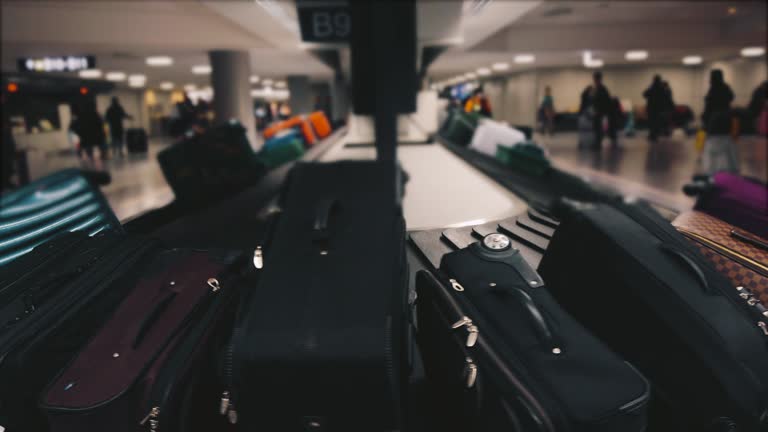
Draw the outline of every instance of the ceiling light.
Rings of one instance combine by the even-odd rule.
[[[126,78],[126,74],[123,72],[118,71],[115,71],[111,72],[107,72],[105,76],[106,80],[111,81],[119,82],[120,81],[124,81]]]
[[[250,78],[250,83],[258,83],[260,79],[260,77],[256,75],[251,75]]]
[[[271,86],[273,84],[273,80],[271,79],[266,79],[262,81],[262,84],[265,86]]]
[[[187,84],[183,87],[184,89],[184,90],[188,92],[192,92],[196,90],[197,88],[195,84]]]
[[[477,74],[481,76],[486,76],[491,74],[491,70],[488,68],[483,67],[476,70]]]
[[[499,63],[495,63],[492,65],[492,69],[498,71],[505,71],[509,69],[509,64],[505,62],[501,62]]]
[[[591,60],[587,62],[586,61],[584,65],[589,68],[598,68],[603,67],[604,63],[603,60],[599,59],[591,59]]]
[[[729,7],[727,10],[728,15],[735,15],[737,12],[737,8],[733,7]]]
[[[688,65],[696,65],[701,64],[703,60],[701,56],[685,56],[687,57],[683,57],[682,62],[683,64]]]
[[[147,78],[146,75],[140,74],[133,74],[128,76],[128,80],[131,81],[146,81]]]
[[[93,79],[100,78],[102,75],[102,71],[98,69],[86,69],[78,72],[79,77],[89,79]]]
[[[274,84],[276,88],[286,88],[287,84],[285,81],[278,81]]]
[[[476,74],[472,72],[469,72],[464,75],[467,79],[473,79],[477,78],[477,76]]]
[[[765,54],[765,47],[756,46],[754,47],[747,47],[742,49],[741,51],[741,55],[745,57],[757,57],[761,56]]]
[[[209,65],[196,65],[191,68],[192,73],[198,75],[203,75],[210,74],[212,70],[211,66]]]
[[[625,54],[625,59],[629,61],[639,61],[646,60],[648,57],[648,52],[643,50],[635,50],[631,51],[627,51]]]
[[[129,79],[128,86],[134,88],[140,88],[145,86],[146,82],[147,81],[130,81]]]
[[[150,66],[169,66],[173,64],[173,59],[168,56],[151,56],[146,58],[146,64]]]
[[[166,81],[159,83],[159,85],[160,89],[169,91],[174,89],[174,83]]]
[[[519,54],[514,57],[514,62],[518,64],[526,64],[533,63],[535,60],[535,56],[531,54]]]

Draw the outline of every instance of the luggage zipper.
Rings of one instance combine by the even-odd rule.
[[[153,390],[149,399],[149,412],[138,424],[142,426],[149,425],[149,429],[153,432],[159,431],[161,409],[166,403],[182,365],[188,361],[191,354],[196,350],[201,335],[208,329],[200,326],[200,332],[193,337],[186,335],[181,346],[171,348],[176,352],[162,369],[157,380],[153,385]],[[211,277],[206,282],[211,289],[208,295],[201,299],[190,314],[179,327],[178,332],[183,332],[188,325],[199,323],[193,318],[201,313],[203,321],[207,321],[205,317],[205,312],[213,312],[213,304],[208,308],[202,308],[212,296],[223,288],[217,278]],[[169,371],[171,373],[163,373]]]
[[[253,262],[254,267],[257,269],[261,269],[264,267],[264,263],[263,250],[261,245],[258,245],[254,251]]]
[[[472,346],[480,350],[488,356],[490,361],[495,365],[506,379],[517,390],[527,406],[533,411],[532,415],[539,420],[546,429],[553,432],[556,430],[553,420],[544,408],[538,399],[525,384],[524,385],[506,365],[490,345],[483,343],[478,331],[473,337],[476,338]],[[437,283],[437,290],[438,294],[452,311],[456,315],[460,317],[451,327],[453,330],[467,325],[471,321],[456,301],[448,292],[442,289],[443,285],[440,280],[436,278],[430,272],[429,276],[435,279]],[[480,372],[479,368],[472,358],[468,357],[465,360],[465,366],[466,384],[469,388],[474,385]],[[453,279],[458,286],[461,286],[457,280]],[[468,336],[467,342],[470,341]]]
[[[238,414],[236,409],[232,390],[233,386],[233,363],[234,347],[233,343],[229,343],[225,351],[224,368],[224,379],[226,382],[226,389],[222,393],[220,401],[219,410],[220,415],[226,416],[231,425],[237,424],[238,418]]]

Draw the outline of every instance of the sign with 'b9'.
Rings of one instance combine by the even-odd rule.
[[[346,3],[326,2],[315,4],[310,3],[305,7],[303,2],[298,4],[299,21],[303,42],[328,42],[332,43],[347,42],[349,39],[351,28],[351,19],[348,5]]]

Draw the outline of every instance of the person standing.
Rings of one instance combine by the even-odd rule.
[[[593,73],[593,83],[585,88],[581,95],[581,104],[580,113],[592,112],[592,125],[595,141],[593,145],[596,148],[600,148],[604,134],[603,125],[605,119],[610,120],[613,109],[613,104],[612,99],[608,90],[602,81],[602,74],[599,70]],[[608,121],[608,133],[613,145],[617,145],[617,138],[615,126],[615,122]]]
[[[734,94],[729,85],[725,82],[722,70],[718,69],[713,69],[710,74],[710,87],[705,97],[705,107],[702,116],[703,125],[708,134],[715,134],[719,135],[728,134],[730,129],[730,123],[729,118],[730,106],[734,98]]]
[[[665,90],[662,79],[659,75],[655,75],[651,84],[644,92],[643,96],[646,100],[646,110],[649,128],[649,140],[655,143],[664,127],[663,122],[663,115],[665,100]]]
[[[123,156],[124,131],[123,120],[127,118],[132,120],[132,116],[128,115],[120,104],[117,97],[113,97],[110,105],[106,112],[105,117],[110,129],[111,141],[113,152],[116,155]]]
[[[551,94],[551,90],[550,86],[545,86],[545,94],[540,107],[542,126],[542,132],[553,136],[555,113],[554,100]]]
[[[99,114],[93,101],[83,102],[74,112],[75,116],[69,127],[71,131],[77,134],[80,139],[80,148],[84,151],[91,162],[93,161],[93,150],[95,146],[105,150],[105,145],[106,139],[104,131],[102,118]],[[102,149],[102,159],[106,159],[106,154]]]

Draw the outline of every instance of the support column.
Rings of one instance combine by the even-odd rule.
[[[290,104],[293,114],[307,114],[313,111],[314,105],[313,95],[310,83],[309,77],[302,75],[289,75],[287,78],[287,86],[290,93]]]
[[[337,74],[331,84],[331,95],[332,117],[332,121],[346,120],[349,112],[348,86],[341,75]]]
[[[246,129],[248,138],[253,148],[257,149],[261,146],[261,142],[257,140],[252,98],[250,94],[250,55],[247,51],[215,50],[209,52],[210,63],[212,68],[211,79],[214,94],[213,105],[217,124],[232,119],[237,119]]]

